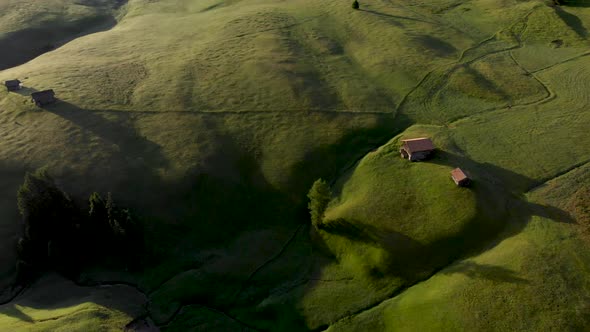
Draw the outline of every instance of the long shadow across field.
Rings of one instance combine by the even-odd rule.
[[[96,17],[84,18],[76,21],[65,23],[59,18],[51,22],[47,23],[42,27],[33,27],[14,31],[3,35],[0,39],[0,50],[10,50],[3,53],[0,59],[0,70],[4,70],[27,62],[38,56],[51,51],[62,45],[82,36],[98,32],[107,31],[113,28],[117,23],[116,18],[110,14],[104,14]],[[126,4],[128,0],[117,0],[112,8],[117,9]],[[102,11],[106,12],[109,10],[103,7]]]
[[[301,245],[289,247],[290,240],[273,257],[262,257],[259,266],[251,266],[237,272],[231,262],[224,267],[223,257],[210,257],[200,262],[197,253],[205,248],[224,248],[243,232],[281,226],[291,229],[309,223],[305,195],[314,180],[320,177],[329,180],[345,176],[342,171],[350,168],[367,153],[368,147],[379,146],[405,127],[408,120],[398,117],[395,122],[382,121],[375,128],[357,131],[345,136],[336,144],[318,147],[306,155],[289,175],[289,192],[278,191],[265,180],[256,151],[245,150],[243,146],[217,126],[216,118],[224,115],[211,115],[207,120],[219,146],[203,163],[226,167],[233,171],[229,177],[211,173],[197,166],[177,180],[168,181],[161,178],[156,169],[169,166],[167,160],[159,145],[142,136],[135,129],[135,119],[132,113],[85,110],[61,101],[45,110],[70,121],[107,144],[119,147],[104,163],[117,165],[115,169],[98,169],[97,177],[111,177],[114,170],[121,176],[121,195],[135,198],[129,204],[150,217],[146,222],[150,261],[146,269],[177,261],[162,279],[163,283],[188,270],[194,272],[195,278],[173,280],[171,291],[158,294],[164,300],[151,308],[162,312],[160,323],[178,327],[189,315],[185,309],[200,305],[223,319],[239,320],[258,330],[270,330],[277,324],[301,331],[310,329],[298,308],[305,290],[290,296],[291,300],[260,309],[256,306],[277,292],[285,292],[304,284],[307,291],[317,286],[311,277],[301,281],[301,273],[286,279],[255,281],[256,273],[269,274],[268,266],[279,261],[285,267],[312,271],[322,268],[322,263],[313,266],[317,253],[309,253],[313,234],[299,232],[294,235]],[[437,156],[427,162],[466,169],[476,179],[472,188],[455,190],[472,190],[476,196],[478,215],[458,234],[424,245],[403,234],[365,225],[358,220],[339,220],[322,230],[358,242],[379,246],[390,254],[385,269],[373,271],[372,278],[403,277],[408,286],[426,274],[432,274],[460,258],[490,246],[509,221],[517,233],[533,215],[541,215],[560,222],[575,222],[565,211],[551,207],[527,202],[519,194],[521,188],[534,186],[536,181],[491,165],[474,162],[458,154],[438,150]],[[514,272],[500,267],[474,264],[459,264],[444,273],[461,273],[474,278],[486,278],[504,282],[527,283]],[[145,163],[133,164],[127,160],[143,156]],[[86,181],[83,174],[71,176],[71,181]],[[157,291],[160,285],[148,283],[148,290]],[[167,303],[179,303],[175,310],[169,311]],[[211,271],[212,264],[221,270]],[[251,243],[259,247],[265,243]],[[285,251],[291,258],[285,260]]]
[[[279,192],[266,182],[254,151],[246,150],[232,138],[216,127],[216,118],[224,115],[212,115],[205,120],[212,122],[206,127],[216,136],[214,140],[218,145],[214,153],[201,162],[212,167],[222,167],[235,172],[226,176],[214,174],[197,165],[178,180],[164,180],[156,169],[168,167],[168,162],[159,145],[140,135],[135,129],[135,119],[132,113],[87,110],[59,100],[56,104],[45,106],[44,110],[71,122],[81,129],[83,134],[109,147],[109,152],[104,154],[104,160],[96,159],[99,164],[92,175],[73,172],[59,177],[71,188],[63,188],[71,193],[77,183],[88,192],[76,193],[82,203],[90,192],[95,190],[101,192],[112,191],[114,196],[128,198],[123,204],[136,209],[144,224],[146,241],[149,245],[144,269],[149,270],[163,264],[170,266],[167,278],[171,278],[189,269],[202,269],[204,277],[202,287],[196,290],[192,283],[179,287],[186,287],[179,299],[165,293],[166,301],[178,301],[182,308],[191,305],[203,305],[221,312],[229,311],[232,298],[249,277],[250,269],[236,271],[234,265],[228,264],[226,273],[210,273],[205,263],[194,257],[204,248],[223,247],[245,231],[260,230],[278,226],[290,230],[308,218],[301,219],[296,205],[287,193]],[[4,314],[28,320],[12,308],[5,307]],[[217,261],[218,257],[209,257],[206,262],[223,269],[223,260]],[[52,304],[35,303],[37,309],[51,309]],[[139,164],[128,162],[136,157],[142,157],[146,161]],[[150,291],[159,286],[148,281],[146,286]],[[260,265],[265,264],[269,257],[261,257]],[[180,310],[170,317],[171,323]],[[100,188],[86,188],[96,184]],[[259,266],[252,266],[251,270],[256,271]],[[108,182],[99,180],[108,177]]]
[[[97,178],[106,177],[110,181],[101,181],[94,179],[87,179],[86,182],[96,183],[100,186],[93,190],[101,192],[112,191],[116,196],[134,197],[139,201],[155,200],[154,186],[160,182],[157,170],[168,166],[168,162],[159,145],[137,133],[135,127],[135,119],[132,113],[87,110],[58,99],[56,104],[46,105],[43,109],[67,120],[81,128],[90,154],[96,141],[93,137],[99,137],[102,147],[96,147],[105,149],[110,152],[94,166],[90,176]],[[64,171],[65,176],[74,176],[73,172]],[[77,188],[66,188],[73,191]],[[66,182],[77,183],[73,180]]]
[[[426,20],[409,17],[389,14],[367,9],[359,9],[359,11],[365,12],[370,14],[379,16],[391,19],[400,20],[406,20],[431,24],[434,23]],[[396,21],[391,21],[396,25],[402,27],[404,25]]]
[[[23,85],[20,89],[13,92],[16,93],[22,96],[26,97],[30,97],[32,93],[34,93],[40,91],[35,88]]]
[[[58,101],[58,103],[45,106],[44,109],[65,119],[75,124],[84,130],[92,133],[101,138],[107,143],[115,144],[120,149],[121,153],[127,156],[141,156],[150,161],[149,167],[155,168],[168,166],[168,162],[161,151],[161,147],[137,133],[134,127],[134,117],[132,112],[126,113],[122,112],[96,111],[83,109],[64,101]]]
[[[562,1],[566,3],[562,5],[564,6],[562,7],[590,7],[590,1],[586,0],[568,0],[566,1]]]
[[[199,202],[191,210],[192,219],[204,222],[202,233],[212,235],[206,232],[206,228],[220,228],[219,222],[223,222],[223,234],[229,239],[236,235],[235,229],[243,229],[232,220],[247,224],[249,229],[261,229],[277,223],[287,225],[310,224],[305,195],[313,181],[320,177],[327,179],[338,177],[342,169],[351,164],[350,160],[361,158],[366,153],[365,148],[377,146],[388,140],[392,132],[400,131],[403,125],[397,126],[391,121],[383,121],[374,128],[352,132],[335,144],[318,147],[308,154],[292,170],[288,183],[289,191],[283,192],[277,191],[265,182],[258,160],[249,153],[237,160],[243,183],[232,185],[225,180],[195,172],[192,180],[187,179],[187,183],[202,183],[194,188],[194,192],[185,197],[179,196],[177,200],[185,202]],[[286,294],[304,285],[314,271],[315,254],[310,253],[311,242],[310,233],[306,231],[296,231],[280,250],[242,280],[235,277],[235,272],[222,276],[212,274],[206,277],[207,266],[201,266],[192,272],[205,284],[201,290],[193,286],[196,292],[191,295],[184,294],[181,302],[184,307],[196,304],[204,305],[239,317],[257,330],[264,331],[280,329],[304,331],[309,329],[297,306],[300,298],[294,297],[284,303],[256,308],[256,304],[261,303],[278,290]],[[230,137],[220,137],[215,141],[226,141],[225,148],[220,149],[220,158],[232,163],[227,157],[241,149]],[[273,270],[273,264],[280,264],[280,269],[295,272],[284,278],[265,279],[263,283],[255,277],[267,274]],[[167,322],[171,328],[181,323],[186,316],[179,308]],[[193,238],[193,243],[208,240]],[[384,120],[393,119],[390,115],[384,115]],[[184,230],[185,234],[190,231],[188,224]],[[288,259],[282,256],[293,257]]]
[[[72,26],[66,26],[60,27],[58,22],[54,23],[58,26],[54,28],[29,28],[9,33],[0,38],[0,49],[7,50],[12,50],[3,55],[0,61],[0,71],[23,64],[43,54],[51,51],[63,44],[81,36],[97,32],[110,30],[116,23],[114,17],[108,16],[95,21],[83,20]],[[97,29],[87,28],[93,25],[101,27]],[[85,26],[85,28],[78,28],[78,26]]]
[[[72,282],[56,275],[52,274],[43,277],[34,283],[10,303],[0,305],[0,317],[3,315],[11,317],[31,325],[62,318],[67,322],[68,318],[58,314],[56,318],[48,318],[36,320],[22,310],[26,308],[31,308],[50,311],[86,303],[90,303],[125,313],[131,316],[140,316],[145,315],[144,305],[146,300],[143,294],[127,286],[112,286],[116,288],[92,287],[79,287]],[[105,319],[109,315],[98,307],[92,313],[95,317]],[[70,317],[75,318],[83,309],[70,313]],[[110,328],[124,328],[111,326]]]
[[[589,34],[587,29],[581,19],[577,16],[566,11],[559,7],[556,7],[556,12],[559,17],[582,38],[586,38]],[[590,3],[583,5],[579,5],[579,7],[590,7]]]

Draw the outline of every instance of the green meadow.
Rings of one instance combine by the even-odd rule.
[[[590,139],[590,3],[572,1],[559,7],[542,0],[435,0],[362,0],[358,11],[342,0],[134,0],[32,1],[0,0],[0,81],[19,78],[24,88],[14,92],[0,91],[0,331],[112,331],[154,329],[165,331],[562,331],[586,330],[590,324]],[[91,192],[112,193],[118,203],[137,214],[145,248],[135,269],[100,263],[87,265],[75,276],[58,275],[50,269],[27,285],[17,285],[17,241],[25,230],[17,205],[17,193],[26,173],[45,168],[76,205],[86,209]],[[313,226],[308,209],[307,192],[320,177],[328,183],[331,192],[321,227]],[[400,158],[401,139],[430,136],[438,150],[423,163]],[[30,102],[30,93],[53,88],[59,101],[41,108]],[[449,174],[459,166],[474,180],[469,188],[456,187]]]

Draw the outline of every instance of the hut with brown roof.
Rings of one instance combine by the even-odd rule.
[[[457,186],[466,187],[464,186],[469,186],[471,182],[471,179],[467,176],[465,172],[459,168],[455,168],[451,173],[451,177]]]
[[[16,91],[21,89],[21,83],[19,80],[15,79],[16,80],[9,80],[4,82],[5,86],[7,89],[7,91]]]
[[[51,90],[46,90],[32,93],[31,96],[32,100],[36,105],[40,107],[49,104],[56,102],[55,94],[53,90],[49,89]]]
[[[426,159],[432,155],[435,149],[434,145],[430,138],[422,137],[423,138],[418,138],[402,140],[402,145],[400,149],[400,153],[402,158],[406,158],[411,161],[418,161]]]

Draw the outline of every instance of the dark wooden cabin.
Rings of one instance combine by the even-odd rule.
[[[56,102],[55,94],[53,90],[49,89],[51,90],[46,90],[32,93],[31,96],[32,100],[36,105],[41,107],[42,106],[54,103]]]
[[[469,186],[471,182],[471,179],[466,175],[464,171],[459,168],[457,168],[452,171],[451,172],[451,177],[457,186],[466,187],[464,186]]]
[[[435,149],[434,145],[430,138],[419,138],[402,140],[402,145],[400,149],[400,153],[402,158],[406,158],[411,161],[418,161],[426,159],[432,155]]]
[[[21,83],[20,81],[15,79],[16,80],[9,80],[4,82],[5,86],[7,89],[7,91],[16,91],[21,89]]]

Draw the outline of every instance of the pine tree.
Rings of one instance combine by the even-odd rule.
[[[329,186],[323,179],[319,179],[314,182],[308,194],[309,202],[308,207],[310,211],[312,224],[317,228],[322,228],[323,224],[324,214],[327,207],[331,199],[332,194]]]
[[[17,191],[17,202],[19,210],[23,218],[24,228],[24,233],[18,242],[17,249],[18,256],[22,266],[27,266],[27,269],[40,271],[60,261],[67,260],[76,252],[70,249],[75,241],[76,232],[75,223],[75,206],[68,196],[58,188],[44,168],[33,173],[26,173],[24,182]]]

